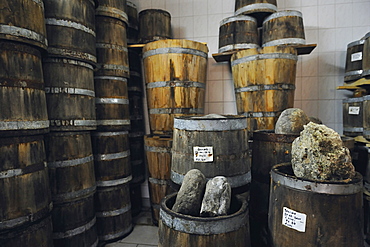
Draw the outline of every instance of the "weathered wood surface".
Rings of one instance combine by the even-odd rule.
[[[370,97],[366,96],[364,97],[352,98],[344,99],[342,104],[343,116],[343,134],[347,136],[362,136],[363,134],[365,121],[366,121],[365,117],[366,111],[364,108],[364,102],[366,98],[370,99]]]
[[[139,12],[139,39],[141,43],[146,43],[158,40],[168,39],[172,38],[171,25],[171,17],[170,13],[164,10],[158,9],[147,9]]]
[[[0,116],[0,136],[18,136],[43,134],[47,132],[49,126],[44,87],[43,71],[40,51],[32,46],[9,41],[0,41],[0,103],[1,107]]]
[[[97,16],[104,16],[108,17],[115,18],[124,22],[127,24],[128,22],[127,9],[128,11],[126,0],[122,0],[118,1],[114,0],[97,0],[98,4],[96,5],[98,5],[95,12]]]
[[[363,49],[365,41],[366,40],[358,40],[348,44],[347,47],[346,57],[345,70],[344,80],[345,82],[349,82],[354,81],[361,78],[362,77],[363,67],[363,63],[362,59],[363,55],[367,55],[363,53]]]
[[[127,1],[127,12],[128,18],[127,37],[127,42],[130,43],[138,43],[139,39],[138,37],[139,35],[139,23],[137,6],[133,3],[131,1]]]
[[[368,77],[370,74],[370,38],[370,32],[368,33],[367,33],[363,39],[365,40],[365,42],[363,48],[363,56],[362,60],[363,74],[361,75]]]

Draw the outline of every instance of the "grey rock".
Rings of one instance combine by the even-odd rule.
[[[275,133],[278,134],[299,134],[303,129],[303,125],[304,125],[310,122],[310,120],[306,114],[305,115],[304,111],[298,108],[288,108],[281,113],[276,123],[275,128]]]
[[[201,204],[203,197],[205,189],[206,183],[206,179],[203,173],[197,169],[193,169],[188,171],[184,177],[182,184],[180,188],[174,205],[172,209],[173,211],[184,214],[189,215],[195,216],[199,216],[200,212]]]
[[[222,176],[217,176],[207,182],[204,196],[202,202],[200,214],[202,216],[216,216],[227,215],[229,211],[230,207],[231,197],[231,187],[226,178]]]
[[[294,140],[292,144],[292,159],[291,161],[294,173],[297,177],[316,180],[344,180],[353,178],[355,175],[355,169],[352,164],[349,149],[343,145],[343,143],[339,134],[333,130],[323,125],[310,122],[304,128],[299,137]]]

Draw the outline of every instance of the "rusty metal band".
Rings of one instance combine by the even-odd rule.
[[[163,54],[186,54],[198,56],[205,58],[209,57],[207,56],[209,55],[205,52],[198,50],[189,48],[175,47],[167,47],[163,48],[160,48],[146,51],[143,55],[143,59],[144,59],[151,56]]]
[[[130,211],[131,209],[131,203],[123,208],[115,210],[108,211],[96,212],[96,216],[99,218],[106,217],[112,217],[121,215],[126,213]]]
[[[116,98],[95,98],[95,103],[98,104],[116,104],[127,105],[129,104],[129,100],[128,99]]]
[[[220,26],[222,26],[228,23],[239,21],[251,21],[257,23],[257,22],[256,18],[252,17],[253,16],[243,15],[234,15],[236,16],[232,16],[224,19],[220,22]]]
[[[82,198],[82,197],[91,196],[96,190],[96,185],[93,186],[85,189],[84,189],[76,191],[58,194],[52,194],[52,200],[54,204],[63,203],[67,201],[76,200],[78,200]]]
[[[86,224],[81,226],[74,229],[68,230],[64,232],[53,232],[52,234],[52,238],[55,239],[60,239],[69,238],[73,236],[78,235],[87,231],[96,224],[96,217],[94,217],[91,221]]]
[[[117,8],[104,6],[97,6],[95,14],[98,15],[104,15],[111,16],[111,14],[114,14],[120,17],[120,19],[126,23],[127,25],[128,21],[128,17],[126,13],[124,11]],[[105,14],[106,13],[108,14]]]
[[[96,56],[92,55],[92,54],[76,51],[73,50],[60,48],[48,47],[47,50],[49,54],[54,55],[65,56],[69,56],[76,57],[81,59],[85,59],[89,61],[91,61],[95,63],[97,62],[97,60]]]
[[[47,168],[47,163],[45,162],[39,162],[41,163],[36,163],[28,166],[22,169],[11,169],[3,171],[0,171],[0,179],[4,179],[14,177],[23,175],[37,172],[43,170],[46,166]]]
[[[45,93],[48,94],[66,94],[81,95],[86,96],[95,97],[95,91],[93,90],[83,89],[79,88],[75,88],[57,87],[45,87]]]
[[[370,70],[364,70],[362,74],[362,76],[366,76],[370,75]]]
[[[128,183],[132,180],[132,175],[130,175],[127,177],[115,180],[98,181],[96,181],[96,185],[99,187],[109,187],[116,186]]]
[[[215,131],[238,130],[242,130],[247,128],[247,122],[245,117],[231,118],[208,118],[210,119],[193,117],[185,118],[178,118],[174,117],[174,129],[197,131]]]
[[[121,51],[128,52],[128,50],[127,46],[118,45],[112,44],[100,43],[96,43],[96,48],[109,49],[117,50]]]
[[[130,226],[124,230],[113,234],[101,235],[98,236],[99,240],[104,241],[115,239],[119,238],[127,234],[132,231],[133,227],[133,226],[131,223]]]
[[[80,23],[75,22],[67,20],[58,19],[54,18],[45,18],[45,24],[48,25],[59,26],[71,28],[93,35],[95,37],[96,35],[95,31]]]
[[[130,123],[131,123],[129,119],[109,119],[107,120],[96,120],[97,125],[101,126],[104,125],[130,125]]]
[[[149,146],[145,146],[145,151],[149,152],[160,153],[171,153],[172,148],[170,147],[163,147]]]
[[[68,160],[58,161],[48,162],[47,164],[49,168],[57,168],[70,167],[79,165],[87,163],[93,161],[93,155],[91,155],[81,158]]]
[[[54,120],[49,120],[50,124],[50,127],[59,126],[95,126],[97,125],[97,121],[95,120],[70,120],[52,119]]]
[[[126,151],[116,153],[102,154],[94,154],[94,158],[96,161],[100,161],[113,160],[125,158],[130,156],[130,151],[128,150]]]
[[[97,66],[98,69],[113,70],[119,70],[129,72],[129,68],[128,66],[112,64],[98,63]]]
[[[47,38],[39,33],[35,32],[31,30],[15,26],[11,26],[2,24],[0,24],[0,34],[12,35],[13,36],[25,38],[39,42],[47,46],[48,44]]]
[[[289,10],[287,11],[280,11],[272,14],[263,21],[263,23],[267,22],[273,19],[283,17],[290,16],[294,17],[298,17],[302,18],[303,17],[301,12],[294,10]]]
[[[152,114],[185,114],[183,113],[192,114],[202,114],[204,113],[204,109],[202,108],[155,108],[153,109],[149,109],[149,113]]]
[[[75,65],[87,68],[91,70],[94,70],[93,66],[85,62],[80,61],[72,59],[62,58],[47,58],[42,60],[44,61],[42,62],[47,63],[63,63],[71,65]]]
[[[150,177],[149,176],[148,181],[153,184],[164,185],[170,185],[170,181],[165,179],[159,179],[151,177]]]
[[[224,46],[218,49],[219,54],[220,53],[234,50],[245,49],[258,48],[259,46],[258,44],[252,43],[241,43],[237,44],[232,44]]]
[[[267,3],[253,3],[255,4],[250,4],[242,7],[235,11],[235,15],[239,15],[245,13],[249,13],[252,11],[257,10],[261,10],[265,9],[267,10],[271,10],[271,12],[276,12],[277,10],[277,6],[273,4]],[[261,12],[263,11],[258,11]]]
[[[27,130],[44,129],[49,127],[49,121],[47,120],[43,120],[45,121],[0,121],[0,130]]]
[[[91,133],[91,136],[100,136],[98,137],[102,136],[106,137],[117,136],[123,136],[128,134],[130,132],[126,131],[117,131],[115,132],[95,132]]]
[[[153,82],[147,83],[146,87],[148,88],[152,88],[169,87],[190,87],[201,88],[205,88],[206,86],[206,84],[201,82],[187,81],[155,81],[157,82]]]
[[[288,44],[292,44],[305,45],[306,43],[305,39],[299,38],[283,38],[285,39],[280,39],[274,40],[267,42],[263,43],[262,47],[273,46],[283,45]]]
[[[259,54],[248,56],[243,57],[235,60],[231,62],[231,66],[235,66],[239,64],[253,61],[257,60],[270,59],[287,59],[296,61],[298,60],[298,56],[293,54],[287,53],[268,53],[264,54]]]
[[[236,93],[245,92],[263,91],[266,90],[293,90],[295,89],[295,85],[293,84],[271,84],[269,85],[254,85],[240,88],[236,88],[235,91]]]
[[[99,80],[116,80],[124,82],[127,82],[127,78],[122,77],[108,76],[94,76],[94,79]]]

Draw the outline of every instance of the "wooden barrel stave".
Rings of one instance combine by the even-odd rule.
[[[370,75],[370,55],[369,57],[370,51],[370,32],[368,33],[361,39],[365,40],[363,47],[362,67],[363,69],[362,76],[366,78]]]
[[[127,38],[127,42],[130,43],[138,43],[139,39],[138,37],[139,35],[139,24],[137,7],[135,4],[130,1],[127,1],[127,9],[128,21]]]
[[[365,114],[366,112],[364,109],[364,103],[365,99],[369,100],[370,98],[370,97],[366,96],[364,96],[364,97],[344,99],[342,104],[343,114],[343,134],[347,136],[362,136],[364,131]]]
[[[126,4],[126,0],[117,1],[113,0],[98,0],[98,5],[95,12],[96,16],[104,16],[108,17],[115,18],[124,22],[127,24],[128,22],[127,8]]]
[[[139,39],[141,43],[146,43],[158,40],[168,39],[172,38],[171,27],[171,17],[170,13],[164,10],[158,9],[145,9],[147,10],[140,11],[138,16],[139,20]]]
[[[365,41],[366,40],[360,40],[349,43],[347,46],[346,59],[345,70],[344,81],[348,83],[349,82],[357,80],[361,78],[362,76],[363,71],[362,60],[363,52],[363,48]]]

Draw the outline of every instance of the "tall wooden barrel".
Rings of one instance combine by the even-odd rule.
[[[272,14],[263,21],[262,47],[268,46],[287,45],[303,45],[306,43],[303,22],[302,13],[298,11],[294,10],[288,10],[286,11],[280,11]]]
[[[365,98],[370,99],[370,96],[363,96],[365,97],[352,98],[344,99],[342,104],[343,106],[343,134],[347,136],[361,136],[363,135],[364,127],[364,120],[365,122],[364,115],[365,112],[364,107],[364,102]]]
[[[54,246],[93,246],[97,244],[96,220],[94,206],[93,197],[96,189],[93,158],[90,132],[52,132],[46,138],[46,148],[51,190],[54,207],[52,211],[53,227],[53,234]]]
[[[168,39],[172,38],[171,27],[171,17],[170,13],[164,10],[160,9],[147,9],[139,12],[139,39],[141,43],[146,43],[158,40]]]
[[[43,63],[45,86],[48,114],[50,123],[50,130],[55,131],[71,131],[92,130],[96,129],[95,97],[93,73],[93,68],[90,64],[76,60],[61,58],[48,58],[43,60]]]
[[[249,15],[255,17],[258,21],[258,25],[260,26],[265,18],[269,15],[276,12],[277,10],[277,1],[275,0],[236,0],[235,3],[235,15]]]
[[[44,17],[44,5],[43,1],[25,0],[6,0],[0,2],[0,39],[3,39],[17,41],[36,46],[45,50],[47,47],[46,29]]]
[[[18,232],[17,228],[30,226],[31,224],[48,216],[52,207],[50,194],[49,181],[46,166],[46,162],[44,142],[42,134],[33,136],[11,137],[0,139],[0,198],[0,243],[2,240],[2,233],[6,234],[8,232],[11,234]]]
[[[175,202],[177,194],[176,193],[165,197],[161,203],[159,227],[158,234],[159,232],[159,247],[172,247],[195,246],[225,246],[246,247],[250,247],[250,239],[248,218],[249,212],[246,199],[242,197],[233,197],[231,203],[231,209],[229,214],[225,216],[209,217],[196,217],[182,214],[172,211],[172,208]]]
[[[151,204],[152,220],[155,225],[158,225],[159,218],[160,202],[165,196],[175,192],[170,186],[170,174],[171,160],[172,136],[145,135],[145,153],[149,174],[149,192]]]
[[[19,43],[8,41],[0,41],[0,103],[1,107],[0,116],[0,135],[4,136],[31,135],[43,134],[48,131],[49,125],[44,88],[44,84],[41,55],[39,50],[31,46]]]
[[[244,15],[239,16],[234,16],[223,19],[220,23],[219,34],[219,46],[218,53],[243,49],[255,48],[259,47],[258,38],[257,23],[256,19],[250,16]]]
[[[364,76],[366,77],[370,75],[370,39],[370,32],[366,34],[362,39],[366,41],[365,42],[363,46],[363,54],[362,63],[363,71],[362,75],[364,78]]]
[[[88,0],[71,1],[69,0],[44,0],[45,10],[45,16],[46,28],[49,46],[48,51],[49,56],[63,57],[75,59],[94,64],[96,63],[95,32],[95,6],[94,1]]]
[[[116,0],[97,0],[98,4],[95,13],[98,16],[104,16],[113,18],[118,19],[126,23],[128,22],[127,8],[126,4],[126,0],[114,1]],[[98,25],[98,20],[97,23]]]
[[[145,45],[143,49],[143,58],[149,113],[149,120],[152,133],[157,134],[172,134],[173,128],[173,118],[177,116],[190,115],[199,115],[204,113],[205,95],[205,91],[208,51],[206,44],[188,40],[174,39],[169,39],[152,42]]]
[[[115,131],[128,130],[130,127],[130,114],[128,93],[127,84],[127,78],[122,77],[110,76],[95,76],[94,79],[96,96],[95,101],[96,107],[97,129],[100,131]]]
[[[131,44],[132,43],[138,43],[139,29],[139,23],[137,7],[135,4],[130,1],[127,1],[127,12],[128,18],[127,37],[127,42]]]
[[[227,115],[223,116],[210,114],[212,115],[189,117],[179,117],[175,118],[174,126],[171,169],[171,180],[176,184],[181,185],[184,177],[187,172],[192,169],[199,169],[208,180],[216,176],[225,176],[230,184],[232,189],[237,193],[246,191],[251,181],[250,162],[248,151],[248,139],[247,122],[245,116],[231,115]]]
[[[271,187],[269,211],[269,229],[271,233],[272,241],[271,246],[279,247],[282,246],[308,246],[363,246],[364,242],[363,233],[362,193],[363,189],[362,181],[362,177],[359,173],[350,181],[327,181],[321,182],[317,181],[300,179],[294,176],[290,162],[273,166],[271,173],[272,182]]]
[[[129,69],[128,54],[126,34],[127,24],[121,20],[105,16],[96,15],[96,40],[97,62],[97,70],[95,71],[95,75],[117,76],[122,77],[129,77]]]
[[[238,114],[245,115],[248,119],[248,129],[251,131],[261,129],[274,129],[278,117],[283,110],[293,107],[294,99],[297,57],[296,49],[288,46],[273,46],[271,47],[265,47],[261,49],[251,49],[240,51],[233,55],[231,59],[232,72],[234,83],[236,99],[237,109]]]
[[[347,46],[346,58],[345,71],[344,80],[345,82],[349,82],[357,80],[361,78],[362,77],[363,69],[362,65],[363,51],[363,47],[365,42],[366,41],[362,39],[349,43]]]

